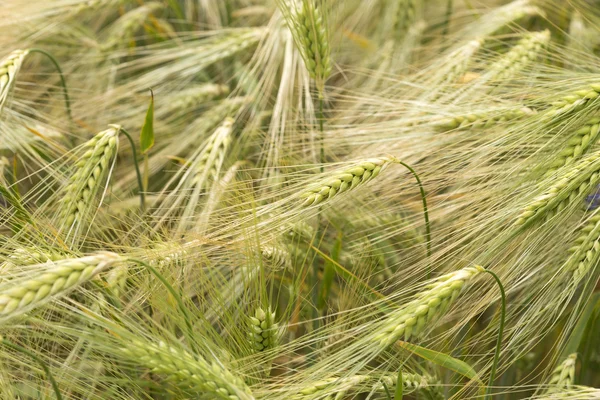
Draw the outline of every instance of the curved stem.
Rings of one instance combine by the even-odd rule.
[[[415,178],[419,186],[421,196],[423,205],[423,210],[425,223],[426,233],[427,256],[430,257],[431,255],[431,236],[430,223],[428,213],[428,209],[425,190],[419,177],[415,170],[407,164],[397,159],[393,158],[392,161],[401,165],[408,169]],[[428,270],[427,279],[429,279],[431,270]]]
[[[127,137],[129,141],[131,146],[134,163],[138,184],[139,187],[140,201],[141,202],[140,207],[142,212],[145,212],[146,208],[145,207],[145,194],[142,181],[141,174],[139,168],[137,157],[137,153],[135,149],[135,144],[130,134],[126,130],[121,127],[120,131]]]
[[[129,261],[136,263],[148,269],[154,276],[160,280],[160,281],[175,299],[179,308],[183,314],[187,329],[188,329],[189,343],[192,349],[195,351],[195,348],[193,338],[193,330],[190,316],[181,298],[172,286],[167,281],[162,274],[161,274],[152,266],[143,261],[136,259],[129,259]]]
[[[56,396],[57,400],[64,400],[60,392],[58,385],[46,364],[43,360],[33,353],[23,347],[13,343],[5,339],[0,336],[0,340],[2,344],[8,347],[27,355],[40,364],[46,375],[51,384]]]
[[[63,74],[59,64],[55,58],[49,53],[43,50],[36,48],[32,48],[34,49],[29,49],[29,53],[39,53],[45,55],[54,65],[60,77],[62,88],[63,86],[66,107],[68,116],[71,122],[73,122],[72,114],[71,112],[70,101],[68,93],[66,81]]]
[[[505,321],[506,305],[506,300],[505,291],[500,279],[495,273],[485,268],[485,272],[486,272],[493,276],[500,290],[501,296],[501,312],[500,319],[499,330],[494,357],[492,368],[490,373],[490,377],[488,385],[486,389],[485,400],[491,398],[491,394],[492,386],[494,382],[500,353],[503,333]]]

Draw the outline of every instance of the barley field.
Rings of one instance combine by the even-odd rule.
[[[220,399],[225,400],[600,399],[600,0],[0,0],[0,400],[149,400]]]

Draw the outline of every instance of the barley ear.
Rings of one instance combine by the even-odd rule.
[[[372,336],[372,341],[377,342],[383,349],[402,337],[407,341],[422,334],[426,329],[440,319],[459,295],[466,283],[485,269],[479,265],[462,269],[437,278],[432,284],[428,285],[426,290],[417,295],[415,299],[399,309],[389,314],[378,329],[378,333]]]
[[[0,319],[15,317],[40,306],[51,299],[69,292],[94,277],[98,273],[110,267],[122,258],[115,253],[104,252],[85,257],[60,260],[51,264],[40,264],[40,269],[33,274],[27,276],[6,281],[0,285]]]
[[[241,378],[234,375],[217,362],[210,363],[201,357],[193,355],[163,342],[156,344],[146,341],[134,340],[121,347],[121,354],[132,362],[145,366],[154,372],[165,376],[166,380],[178,386],[183,390],[193,396],[204,394],[210,394],[212,398],[227,400],[254,400],[252,393]]]
[[[333,173],[330,177],[323,180],[312,188],[301,194],[303,201],[302,205],[306,207],[316,205],[331,199],[340,194],[362,185],[377,176],[381,170],[389,160],[384,158],[373,158],[358,163],[354,166],[337,173]]]
[[[248,326],[248,336],[252,349],[257,352],[261,352],[273,348],[277,345],[279,332],[279,327],[275,320],[275,313],[270,311],[270,308],[266,311],[261,308],[257,308],[253,317],[249,317]]]
[[[292,35],[296,43],[309,74],[315,81],[321,97],[324,90],[324,84],[331,73],[332,69],[332,63],[330,55],[330,46],[325,16],[321,8],[317,6],[315,0],[302,0],[302,4],[292,13],[286,12]],[[282,0],[280,6],[284,9],[287,7]]]
[[[118,136],[121,126],[111,125],[108,129],[99,133],[84,145],[85,152],[75,165],[76,169],[71,177],[65,190],[65,194],[61,202],[60,214],[62,222],[62,228],[67,231],[67,236],[75,241],[78,236],[86,226],[86,218],[96,204],[96,196],[103,182],[107,178],[112,165],[112,161],[118,150]]]
[[[577,353],[573,353],[566,358],[562,363],[555,368],[550,378],[548,383],[550,386],[547,392],[554,392],[572,388],[574,384],[575,372],[575,366],[577,357]]]
[[[0,62],[0,113],[15,82],[18,73],[27,54],[29,54],[29,49],[23,50],[15,50]]]

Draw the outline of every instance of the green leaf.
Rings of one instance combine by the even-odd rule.
[[[155,139],[154,138],[153,120],[154,114],[154,102],[153,93],[150,88],[151,98],[149,106],[146,115],[143,127],[142,128],[140,136],[140,147],[142,154],[146,153],[153,147]]]
[[[341,251],[342,245],[342,237],[341,232],[339,232],[331,253],[331,261],[327,260],[325,261],[323,277],[322,281],[321,290],[319,294],[317,305],[318,309],[321,310],[326,306],[330,291],[333,280],[335,278],[336,272],[334,264],[339,262],[339,256]]]
[[[582,313],[569,337],[569,339],[562,351],[560,360],[564,360],[569,354],[576,353],[579,347],[587,325],[595,310],[600,308],[600,292],[593,294],[588,301]]]
[[[398,374],[396,386],[396,392],[395,390],[394,400],[402,400],[403,398],[403,380],[402,371],[403,370],[399,369]]]
[[[474,369],[467,363],[444,353],[439,352],[406,342],[400,341],[395,342],[401,347],[421,357],[442,367],[455,372],[471,380],[475,381],[483,388],[483,384]]]

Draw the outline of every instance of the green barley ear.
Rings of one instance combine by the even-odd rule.
[[[491,78],[499,80],[505,80],[510,78],[537,58],[543,48],[547,45],[550,40],[550,32],[546,30],[541,32],[529,33],[497,61],[490,66],[490,70],[487,75]]]
[[[290,253],[282,244],[276,243],[277,244],[262,247],[261,251],[263,260],[267,268],[274,271],[284,269],[291,267],[291,257]]]
[[[42,249],[34,247],[18,247],[13,250],[6,261],[4,266],[10,268],[14,266],[22,266],[47,263],[61,260],[67,258],[67,255],[55,249],[45,248]]]
[[[110,27],[107,38],[100,48],[104,51],[109,51],[120,46],[122,44],[134,39],[135,33],[153,13],[164,8],[164,5],[158,2],[149,2],[128,12],[122,16]]]
[[[481,112],[444,118],[444,119],[437,121],[434,126],[441,132],[456,129],[468,129],[472,128],[477,129],[483,129],[504,123],[504,122],[526,117],[535,114],[533,110],[527,107],[523,107],[519,108],[511,109],[498,112]]]
[[[594,145],[598,138],[600,130],[600,116],[594,116],[587,121],[583,126],[573,133],[572,137],[568,141],[565,147],[556,155],[555,155],[552,163],[548,168],[545,177],[548,177],[552,175],[560,168],[571,163],[582,155]]]
[[[17,276],[0,284],[0,319],[11,318],[22,314],[41,305],[55,297],[65,294],[89,280],[102,271],[110,267],[122,259],[116,253],[102,252],[91,256],[61,260],[50,264],[40,264],[39,270],[30,271],[23,277]]]
[[[273,348],[277,345],[279,333],[279,327],[275,320],[275,313],[268,309],[266,311],[261,308],[257,308],[253,317],[249,317],[248,337],[252,348],[254,351],[259,352],[265,351]]]
[[[307,69],[310,75],[315,81],[320,94],[322,97],[325,82],[331,73],[332,69],[332,63],[330,55],[330,47],[326,17],[323,12],[322,7],[317,6],[316,0],[302,0],[302,4],[293,11],[290,11],[290,7],[294,8],[295,6],[287,5],[284,0],[278,0],[281,9],[288,22],[292,35]]]
[[[594,187],[600,182],[600,152],[596,152],[572,165],[568,167],[564,171],[561,169],[556,177],[553,177],[550,185],[538,196],[521,210],[520,214],[515,222],[515,226],[523,226],[528,225],[541,218],[549,219],[554,215],[564,209],[584,196]]]
[[[556,367],[551,376],[549,380],[549,386],[548,392],[559,392],[566,389],[570,389],[573,387],[574,383],[577,354],[573,353],[566,358],[561,364]]]
[[[591,84],[586,87],[584,87],[568,95],[562,97],[558,100],[552,103],[552,107],[546,113],[546,118],[554,118],[565,115],[578,112],[586,109],[596,102],[596,100],[600,94],[600,84]]]
[[[591,217],[581,229],[580,233],[573,246],[568,250],[572,255],[567,262],[568,269],[572,271],[575,284],[585,277],[590,270],[596,265],[600,254],[600,214],[596,214]]]
[[[317,205],[338,195],[362,185],[377,176],[381,170],[389,160],[385,158],[373,158],[358,163],[354,166],[337,173],[333,173],[329,178],[324,179],[313,187],[300,195],[304,200],[302,206],[308,206]]]
[[[69,183],[65,190],[65,195],[61,202],[60,214],[62,222],[62,228],[67,232],[67,236],[75,242],[86,226],[87,218],[97,202],[96,196],[103,182],[107,178],[112,167],[112,163],[118,149],[118,135],[121,127],[117,125],[109,125],[109,129],[99,133],[84,145],[85,152],[76,164],[76,171],[69,179]]]
[[[12,87],[13,87],[16,77],[22,65],[24,58],[29,54],[29,50],[15,50],[0,62],[0,112],[4,105]]]
[[[379,343],[383,347],[387,347],[402,337],[407,341],[414,337],[418,337],[427,327],[431,325],[445,313],[461,292],[465,284],[485,269],[480,266],[473,266],[464,268],[437,278],[434,283],[430,284],[425,291],[417,295],[414,300],[388,315],[378,330],[378,333],[372,336],[372,340]]]
[[[415,23],[417,19],[417,0],[400,0],[394,2],[397,8],[394,13],[394,17],[392,27],[392,31],[396,40],[401,41],[405,38],[409,30]]]
[[[174,115],[181,116],[193,110],[202,104],[229,93],[229,89],[228,86],[219,84],[207,83],[182,90],[174,95],[172,97],[165,107],[159,110],[160,114],[169,117]]]
[[[195,356],[185,351],[161,342],[157,344],[140,340],[133,340],[120,349],[122,355],[126,357],[131,361],[149,368],[154,373],[164,375],[166,380],[193,396],[198,396],[202,394],[211,395],[208,397],[226,400],[253,400],[254,398],[250,390],[241,378],[234,375],[217,362],[210,363],[199,356]]]

